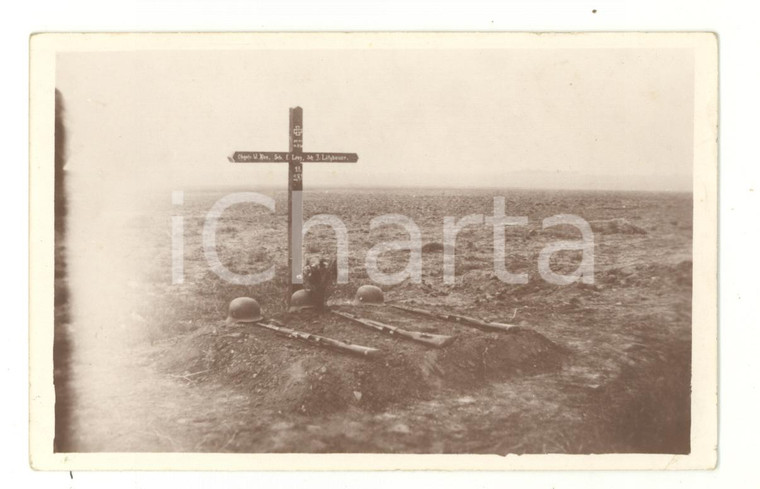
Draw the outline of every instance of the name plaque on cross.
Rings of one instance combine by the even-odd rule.
[[[236,151],[227,158],[231,163],[288,163],[288,275],[290,279],[290,286],[287,292],[287,301],[291,294],[302,287],[303,281],[303,253],[302,249],[303,205],[303,163],[357,163],[358,155],[354,153],[314,152],[303,152],[303,111],[301,107],[290,108],[289,119],[289,152],[253,151]]]
[[[242,163],[259,162],[263,163],[284,162],[298,161],[305,162],[340,163],[354,163],[358,161],[358,156],[353,153],[316,153],[312,152],[296,154],[287,152],[236,152],[228,158],[230,162],[237,163]]]

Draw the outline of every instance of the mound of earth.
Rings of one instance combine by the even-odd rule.
[[[443,252],[444,248],[443,244],[438,242],[430,242],[422,246],[421,251],[424,253]]]
[[[598,274],[598,282],[605,285],[630,286],[637,286],[648,285],[658,281],[670,283],[674,283],[680,286],[691,286],[692,280],[692,260],[684,260],[675,265],[653,264],[637,264],[624,267],[615,267],[603,271]]]
[[[627,219],[618,218],[616,219],[591,221],[590,225],[593,231],[602,234],[626,234],[630,235],[637,234],[647,234],[647,231],[642,228],[631,223]]]
[[[589,224],[593,232],[604,235],[622,234],[625,235],[645,235],[649,233],[643,228],[638,226],[623,218],[590,221]],[[558,238],[579,239],[581,236],[580,232],[576,227],[569,225],[557,225],[539,231],[533,229],[527,236],[534,236],[540,233],[553,237]]]
[[[600,424],[606,428],[615,442],[631,447],[631,451],[641,451],[650,450],[656,453],[689,453],[691,409],[690,403],[691,343],[688,339],[673,342],[661,341],[654,345],[648,345],[642,335],[626,349],[620,373],[614,380],[601,386],[595,394],[599,405],[607,406],[600,419]],[[630,430],[631,426],[646,426],[646,429]]]
[[[328,312],[320,314],[308,310],[282,319],[291,328],[380,349],[383,353],[373,359],[322,348],[293,339],[285,338],[257,326],[208,326],[175,341],[161,361],[163,367],[174,374],[196,382],[213,382],[232,386],[253,395],[253,404],[278,410],[308,414],[326,414],[342,411],[352,406],[367,411],[380,411],[392,405],[428,398],[441,388],[468,391],[491,382],[560,369],[567,351],[535,331],[525,329],[510,334],[485,332],[456,324],[428,320],[383,306],[340,306],[341,310],[352,312],[406,329],[456,336],[456,341],[439,349],[370,330]]]

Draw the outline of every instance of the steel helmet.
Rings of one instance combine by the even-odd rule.
[[[356,293],[355,300],[357,303],[378,304],[382,304],[384,301],[384,296],[382,291],[379,287],[372,285],[364,285],[358,288]]]
[[[308,290],[304,289],[300,289],[293,293],[290,299],[289,308],[289,312],[293,312],[314,307],[313,300]]]
[[[240,297],[231,301],[229,305],[228,312],[227,323],[248,323],[257,322],[263,320],[259,303],[254,299],[247,297]]]

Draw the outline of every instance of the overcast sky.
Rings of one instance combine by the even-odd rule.
[[[674,190],[691,190],[693,111],[693,58],[690,50],[600,49],[484,50],[147,51],[58,54],[56,84],[63,96],[68,134],[68,169],[80,175],[96,176],[108,185],[153,184],[175,188],[199,185],[235,185],[252,189],[287,185],[285,164],[231,164],[226,157],[234,151],[286,151],[288,147],[288,108],[298,105],[304,108],[304,151],[358,152],[357,164],[304,164],[304,187],[405,186],[446,187],[508,187]]]

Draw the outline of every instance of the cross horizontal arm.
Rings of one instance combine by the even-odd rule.
[[[278,152],[235,152],[227,158],[230,162],[237,163],[259,163],[294,162],[317,163],[354,163],[358,161],[358,155],[355,153],[334,153],[316,152],[300,153]]]

